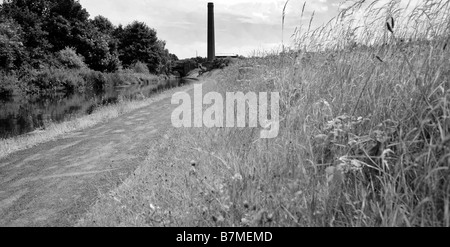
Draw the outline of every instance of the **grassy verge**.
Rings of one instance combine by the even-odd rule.
[[[164,91],[149,98],[139,100],[127,101],[122,101],[116,104],[110,105],[102,106],[94,110],[92,114],[83,116],[67,121],[60,123],[52,123],[43,130],[39,131],[35,131],[31,133],[12,138],[4,139],[0,139],[0,158],[4,157],[14,152],[26,149],[35,146],[35,145],[49,141],[59,137],[67,133],[84,129],[109,120],[139,108],[146,107],[152,103],[163,99],[170,96],[174,92],[180,90],[186,89],[191,85],[187,84],[179,88],[175,88]]]
[[[365,1],[357,1],[352,7],[358,19],[365,15],[366,20],[348,18],[350,11],[344,11],[341,16],[345,20],[336,23],[337,32],[323,33],[326,27],[300,37],[299,46],[311,48],[321,40],[331,37],[336,46],[326,51],[319,49],[313,52],[302,50],[247,60],[229,67],[217,78],[218,92],[280,92],[281,123],[279,137],[268,140],[259,139],[259,128],[209,128],[174,129],[162,136],[159,142],[154,144],[147,161],[122,185],[108,194],[102,195],[97,203],[78,225],[85,226],[342,226],[450,226],[450,103],[450,54],[448,46],[449,4],[445,1],[426,1],[403,18],[399,16],[409,9],[398,5],[398,1],[385,2],[376,1],[361,12],[359,8]],[[436,31],[432,34],[427,30],[432,27]]]
[[[243,128],[207,129],[172,129],[151,150],[147,161],[121,186],[107,195],[103,195],[80,225],[123,226],[427,226],[449,226],[449,198],[450,194],[448,152],[449,121],[448,66],[449,53],[436,52],[431,49],[424,54],[417,52],[414,65],[428,71],[426,83],[418,84],[400,57],[385,63],[377,63],[370,59],[371,52],[348,52],[336,54],[338,59],[326,63],[322,54],[313,54],[309,62],[298,66],[297,60],[288,56],[249,60],[226,69],[217,79],[218,92],[255,91],[279,91],[281,95],[281,130],[277,139],[259,140],[259,129]],[[246,66],[247,75],[239,76],[239,67]],[[436,59],[424,61],[431,56]]]

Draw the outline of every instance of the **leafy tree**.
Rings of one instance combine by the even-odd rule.
[[[170,69],[170,66],[169,53],[167,49],[165,49],[165,45],[166,45],[165,41],[158,40],[156,43],[155,48],[155,53],[157,54],[158,60],[158,64],[156,64],[156,72],[159,74],[168,74]]]
[[[161,73],[168,75],[173,72],[173,67],[176,67],[175,62],[179,60],[177,56],[173,54],[170,53],[168,49],[165,48],[165,42],[161,41],[160,43],[159,41],[159,52],[161,59],[158,72]]]
[[[151,73],[169,73],[171,61],[178,59],[171,55],[165,47],[165,42],[157,40],[156,31],[150,28],[144,23],[136,21],[124,28],[120,25],[116,28],[108,19],[100,15],[91,20],[88,13],[77,0],[9,0],[0,5],[0,16],[11,20],[16,23],[18,28],[12,29],[3,24],[4,31],[1,42],[1,57],[2,67],[11,68],[28,64],[37,69],[54,66],[60,62],[60,52],[67,47],[73,47],[76,53],[84,57],[84,61],[89,68],[102,72],[106,71],[111,72],[116,71],[123,64],[128,67],[140,60],[147,65]]]
[[[20,67],[21,63],[22,63],[25,56],[25,49],[23,45],[23,41],[21,36],[22,34],[20,26],[11,20],[1,20],[0,23],[0,69],[7,71]]]
[[[117,41],[113,41],[111,34],[103,33],[93,22],[89,21],[87,12],[83,9],[79,3],[72,0],[65,0],[62,5],[56,5],[53,10],[53,18],[49,20],[49,39],[55,49],[62,49],[68,45],[76,48],[77,52],[84,56],[86,64],[92,69],[103,72],[106,71],[112,72],[117,70],[120,64],[117,53]]]
[[[178,61],[179,59],[175,54],[169,53],[170,60],[173,61]]]
[[[149,67],[150,73],[156,73],[157,71],[160,60],[160,58],[157,53],[157,40],[156,31],[148,27],[145,23],[136,21],[126,26],[121,33],[116,33],[119,39],[119,57],[122,62],[124,66],[129,66],[139,61],[146,63]]]
[[[88,22],[89,14],[86,9],[83,8],[80,3],[76,0],[50,0],[52,3],[52,7],[50,11],[53,16],[61,16],[70,21],[71,22],[79,22],[86,23]]]
[[[48,59],[54,56],[53,54],[64,49],[68,46],[75,47],[77,52],[85,57],[87,65],[92,69],[102,71],[116,71],[120,65],[117,53],[117,41],[112,41],[112,35],[103,32],[88,20],[89,14],[81,5],[78,1],[72,0],[11,0],[1,5],[0,13],[13,19],[22,26],[25,35],[24,40],[24,44],[28,51],[31,57],[30,63],[35,67],[39,68],[53,59]],[[107,19],[104,19],[105,24]]]
[[[124,29],[122,25],[123,24],[119,24],[117,28],[115,28],[112,34],[114,38],[115,38],[120,41],[120,39],[121,41],[124,33]]]
[[[115,28],[113,24],[107,18],[100,15],[98,16],[96,16],[91,22],[100,32],[113,36],[113,34],[115,30]]]
[[[0,7],[0,14],[2,17],[11,19],[21,26],[23,33],[23,43],[29,56],[29,60],[28,62],[36,67],[47,57],[48,53],[47,51],[51,48],[51,44],[48,42],[47,37],[48,34],[45,30],[43,20],[50,15],[49,9],[50,9],[51,2],[47,0],[13,0],[9,1],[5,1]]]
[[[110,53],[110,61],[112,58],[112,63],[114,63],[109,66],[109,71],[114,71],[118,69],[121,65],[121,63],[118,57],[118,49],[119,41],[115,34],[116,29],[114,25],[105,17],[101,16],[97,16],[92,20],[91,21],[92,25],[101,33],[103,34],[103,38],[107,40],[108,45]]]

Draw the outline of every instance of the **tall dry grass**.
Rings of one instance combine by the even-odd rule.
[[[281,96],[281,129],[278,138],[267,140],[259,139],[259,129],[242,128],[200,129],[175,129],[166,134],[152,149],[147,162],[122,186],[108,195],[104,195],[80,225],[204,226],[450,226],[450,186],[449,182],[450,124],[450,70],[448,1],[425,1],[416,6],[389,1],[377,1],[368,5],[362,1],[351,1],[336,19],[315,30],[305,29],[297,34],[297,50],[281,54],[250,58],[226,69],[217,78],[217,89],[220,93],[242,91],[279,91]],[[244,76],[239,75],[239,67],[251,67]]]

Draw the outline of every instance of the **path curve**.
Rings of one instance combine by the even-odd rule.
[[[172,93],[166,92],[167,96],[149,105],[90,128],[68,134],[56,140],[41,144],[29,149],[14,153],[0,160],[0,226],[73,226],[80,217],[95,203],[99,192],[106,192],[117,186],[137,168],[145,158],[153,140],[160,137],[171,125],[170,116],[175,106],[170,103]],[[175,91],[187,91],[192,94],[193,84],[186,90],[179,89]],[[211,81],[210,79],[201,79],[202,84]]]

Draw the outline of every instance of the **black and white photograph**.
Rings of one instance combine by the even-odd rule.
[[[450,227],[450,0],[82,0],[2,0],[0,4],[0,227],[126,228],[168,229],[170,243],[218,246],[220,242],[275,245],[284,232],[278,228],[392,228]],[[294,231],[289,236],[282,237],[295,239]]]

